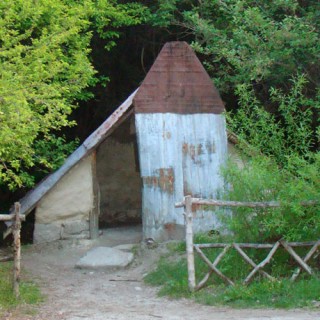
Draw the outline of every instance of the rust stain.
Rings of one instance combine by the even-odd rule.
[[[162,137],[165,139],[170,139],[171,137],[171,133],[168,131],[164,132],[163,131]]]
[[[206,143],[206,147],[208,154],[212,154],[216,152],[216,147],[214,142],[213,141],[211,142],[207,141]]]
[[[172,232],[176,229],[176,225],[173,223],[166,223],[165,222],[164,227],[167,231]]]
[[[196,147],[194,145],[190,144],[189,147],[189,154],[193,161],[194,159],[195,161],[196,151]]]
[[[152,176],[147,176],[142,178],[143,180],[143,184],[151,187],[158,188],[165,192],[172,193],[174,192],[174,183],[175,179],[174,176],[174,172],[172,168],[161,168],[157,170],[156,171],[156,175]]]
[[[196,212],[198,210],[199,206],[200,205],[196,204],[192,203],[192,212]]]
[[[205,146],[205,150],[203,144],[199,144],[193,145],[195,144],[189,144],[185,142],[182,146],[182,151],[184,155],[188,155],[195,161],[196,156],[198,156],[207,153],[210,154],[215,153],[215,146],[214,142],[206,142]],[[206,148],[206,152],[205,151]]]
[[[183,143],[182,148],[183,155],[184,154],[188,154],[188,148],[189,150],[188,145],[187,143]]]
[[[197,149],[197,154],[199,155],[204,154],[203,146],[200,142],[200,144],[198,144]]]
[[[194,163],[198,165],[202,165],[202,160],[198,156],[202,155],[206,153],[210,154],[215,152],[215,147],[214,143],[206,143],[206,147],[205,149],[202,143],[200,143],[195,145],[193,144],[189,144],[185,142],[182,146],[182,151],[183,155],[187,155],[190,156]]]
[[[169,239],[173,239],[174,237],[174,235],[176,231],[176,224],[174,223],[165,223],[164,225],[164,229],[165,229],[169,238]]]

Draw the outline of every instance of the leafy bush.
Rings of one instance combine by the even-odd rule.
[[[292,169],[292,172],[306,163],[297,163],[300,157],[310,163],[314,162],[315,152],[320,140],[320,136],[316,133],[319,129],[319,119],[316,114],[320,108],[320,95],[313,99],[309,98],[305,95],[304,91],[308,82],[303,74],[292,79],[290,91],[286,94],[281,90],[273,88],[270,89],[270,96],[273,102],[273,107],[278,110],[277,114],[273,114],[267,111],[251,86],[242,84],[237,86],[236,93],[239,99],[239,106],[236,111],[228,113],[227,117],[230,130],[236,133],[240,140],[240,147],[246,152],[253,156],[261,154],[271,157],[280,168]]]
[[[319,2],[315,0],[306,1],[288,0],[260,0],[259,2],[251,0],[204,0],[200,1],[190,0],[158,0],[159,6],[154,16],[155,25],[176,26],[180,28],[181,35],[193,39],[193,47],[201,56],[205,63],[206,68],[221,91],[232,95],[236,85],[241,84],[253,84],[256,90],[264,95],[272,85],[285,89],[290,78],[298,72],[304,72],[311,83],[310,92],[319,85],[319,69],[318,60],[320,48],[319,43]]]
[[[306,161],[299,160],[301,166],[297,171],[295,175],[284,169],[280,170],[275,162],[269,158],[257,155],[254,159],[248,160],[246,166],[240,170],[235,164],[230,163],[224,173],[226,179],[231,186],[227,195],[228,199],[239,201],[257,201],[261,202],[272,201],[279,201],[282,207],[278,208],[258,209],[244,208],[240,207],[233,209],[233,214],[221,217],[226,224],[228,229],[232,231],[235,237],[239,241],[256,242],[271,241],[275,241],[281,238],[296,241],[301,241],[314,240],[318,239],[320,232],[320,216],[319,205],[305,207],[302,202],[320,199],[320,181],[319,177],[320,167],[320,156],[315,157],[315,162],[310,164]]]
[[[307,98],[303,92],[306,81],[303,75],[294,79],[289,93],[285,94],[279,90],[271,89],[271,95],[280,113],[277,117],[266,111],[252,90],[243,85],[238,86],[239,104],[239,110],[228,114],[229,128],[238,135],[240,142],[239,147],[247,156],[244,161],[244,168],[239,168],[230,162],[224,170],[224,175],[227,183],[231,186],[225,197],[229,199],[239,201],[279,201],[282,207],[274,209],[261,209],[235,208],[232,218],[226,217],[225,221],[229,229],[233,231],[235,236],[243,241],[274,241],[284,237],[289,240],[299,241],[317,239],[320,233],[320,219],[319,204],[307,207],[301,204],[306,201],[320,201],[320,153],[314,149],[318,142],[314,129],[315,123],[318,130],[319,126],[318,119],[314,117],[310,106],[317,110],[320,105],[320,101]]]

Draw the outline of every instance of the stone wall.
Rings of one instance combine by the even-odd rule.
[[[97,149],[97,174],[100,190],[100,216],[99,223],[100,227],[107,227],[120,225],[141,223],[141,180],[139,166],[137,159],[137,150],[135,128],[133,118],[130,118],[117,128],[113,134]]]
[[[60,239],[73,238],[89,238],[89,215],[93,207],[93,190],[91,164],[91,157],[89,156],[80,162],[73,168],[58,182],[56,186],[51,189],[48,194],[43,197],[37,206],[35,214],[34,243],[48,242]]]

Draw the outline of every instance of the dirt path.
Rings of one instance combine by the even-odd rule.
[[[214,319],[229,320],[263,320],[267,319],[278,320],[310,320],[320,319],[320,311],[313,311],[295,310],[291,311],[277,310],[238,310],[219,307],[209,307],[196,304],[188,300],[170,300],[157,297],[155,288],[147,287],[142,280],[143,276],[155,260],[157,254],[156,250],[151,250],[144,257],[143,262],[136,263],[127,270],[112,272],[103,272],[78,270],[74,268],[75,262],[94,244],[90,241],[81,241],[77,242],[61,242],[48,246],[34,246],[27,249],[23,255],[23,264],[25,268],[39,283],[47,297],[46,302],[40,306],[36,316],[24,316],[18,320],[98,320],[115,319],[119,320],[130,319],[138,320],[161,319],[175,320],[182,319],[197,319],[210,320]],[[125,243],[138,243],[140,239],[140,230],[136,229],[127,230],[118,229],[109,231],[107,236],[101,237],[94,245],[114,246]],[[7,319],[18,319],[13,315]]]

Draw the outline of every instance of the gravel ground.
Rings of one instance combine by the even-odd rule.
[[[301,310],[243,309],[238,310],[228,308],[203,306],[186,299],[172,300],[157,297],[157,289],[145,285],[142,280],[143,276],[151,269],[159,255],[159,250],[146,250],[128,269],[110,272],[100,271],[79,270],[74,268],[75,263],[93,246],[115,246],[120,244],[137,243],[141,242],[141,230],[137,228],[120,228],[107,230],[97,241],[84,240],[74,241],[62,241],[47,245],[36,245],[23,250],[23,268],[37,281],[46,297],[45,301],[29,314],[22,315],[15,313],[5,315],[4,320],[104,320],[113,319],[122,320],[127,319],[140,320],[159,319],[176,320],[180,319],[225,320],[313,320],[320,319],[320,310],[316,311]]]

